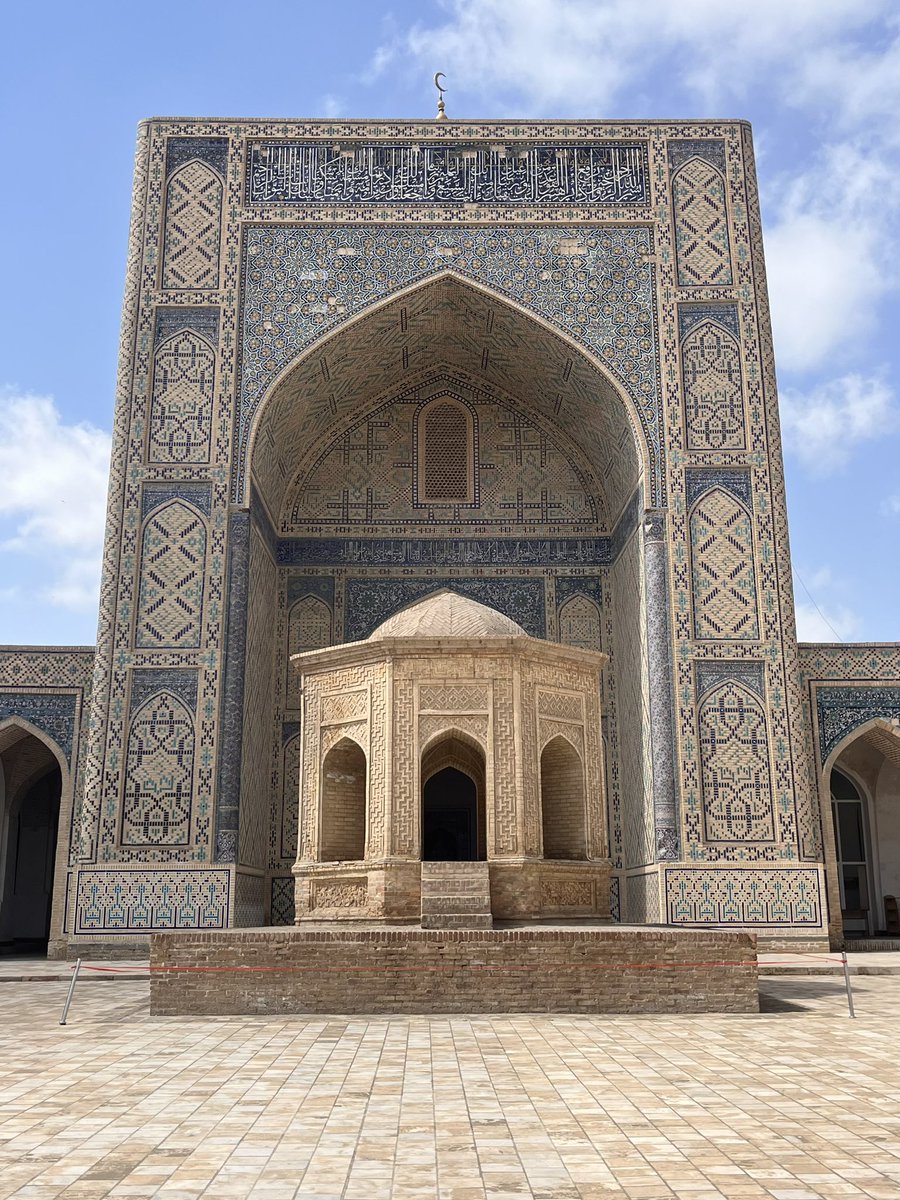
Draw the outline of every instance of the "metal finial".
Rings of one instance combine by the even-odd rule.
[[[434,84],[439,93],[436,120],[441,121],[445,121],[449,119],[446,114],[445,110],[444,93],[446,89],[439,83],[440,79],[445,77],[444,72],[437,72],[434,76]]]

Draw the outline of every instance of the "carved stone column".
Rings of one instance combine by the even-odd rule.
[[[649,509],[645,514],[643,529],[645,601],[648,669],[653,798],[656,852],[658,861],[677,861],[679,857],[679,836],[674,757],[674,708],[672,646],[669,612],[668,560],[666,512]]]

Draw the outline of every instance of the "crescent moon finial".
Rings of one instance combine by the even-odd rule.
[[[439,81],[446,76],[443,72],[439,71],[434,74],[434,84],[439,93],[438,108],[437,114],[435,120],[442,121],[448,120],[445,110],[444,93],[446,89]]]

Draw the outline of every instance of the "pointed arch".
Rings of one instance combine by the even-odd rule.
[[[166,188],[161,279],[162,289],[187,290],[215,289],[219,285],[222,209],[224,189],[221,177],[208,165],[195,158],[180,166],[169,178]]]
[[[331,608],[324,599],[311,593],[306,593],[291,605],[288,616],[288,656],[308,650],[320,649],[331,645],[333,636],[333,616]]]
[[[889,702],[883,707],[884,716],[869,716],[837,740],[825,760],[819,782],[826,869],[830,882],[832,917],[840,916],[844,934],[868,934],[885,929],[896,934],[897,906],[900,894],[900,723]],[[840,786],[841,777],[853,787]]]
[[[689,520],[693,623],[694,636],[699,639],[755,641],[759,636],[759,626],[751,517],[744,505],[729,491],[721,487],[713,487],[700,496],[692,507]]]
[[[234,500],[249,504],[250,464],[261,492],[284,486],[283,466],[298,456],[284,438],[297,438],[297,447],[332,440],[347,418],[334,407],[336,399],[346,403],[351,412],[360,388],[369,395],[395,389],[399,373],[420,364],[423,353],[454,368],[477,362],[484,378],[500,382],[518,373],[540,397],[548,412],[579,445],[596,434],[597,444],[586,447],[590,459],[612,456],[613,470],[621,476],[622,506],[640,482],[649,506],[659,500],[660,470],[642,425],[638,405],[607,366],[569,334],[538,313],[493,288],[458,271],[443,270],[379,298],[341,322],[281,369],[251,412],[241,433],[239,458],[236,463]],[[481,348],[473,361],[467,342],[486,335],[471,329],[481,321],[480,308],[499,314],[528,351],[528,360],[537,364],[538,379],[507,336],[494,360]],[[587,430],[580,410],[559,414],[556,407],[576,380],[580,389],[594,388]],[[415,308],[417,318],[424,313],[429,335],[408,361],[399,346],[414,321],[407,314]],[[369,359],[367,354],[382,337],[394,350]],[[466,324],[457,336],[453,327],[455,306]],[[280,511],[280,499],[267,496],[269,510]],[[493,326],[489,312],[479,330]]]
[[[773,797],[769,764],[768,732],[763,704],[760,698],[735,680],[727,680],[712,688],[701,699],[698,715],[701,776],[705,837],[707,841],[767,842],[774,841]]]
[[[540,790],[544,857],[548,859],[584,860],[587,856],[587,842],[584,765],[573,743],[561,735],[555,735],[544,747],[540,756]]]
[[[195,737],[193,716],[180,698],[166,689],[162,689],[145,700],[131,717],[125,753],[125,773],[121,841],[124,846],[181,846],[190,843]]]
[[[486,747],[480,735],[473,731],[467,731],[461,728],[458,723],[459,718],[448,716],[446,725],[436,731],[431,731],[421,747],[421,761],[425,761],[427,755],[440,743],[452,739],[468,747],[483,757],[486,753]]]
[[[688,332],[681,344],[682,379],[685,402],[686,443],[689,450],[743,449],[745,445],[745,427],[740,346],[732,333],[716,320],[708,319],[699,322]]]
[[[206,522],[197,509],[181,499],[174,499],[150,512],[144,521],[140,545],[139,590],[134,644],[139,648],[164,649],[199,648],[201,640],[207,534]]]
[[[451,725],[431,737],[421,752],[420,767],[422,858],[428,860],[482,861],[487,857],[486,800],[486,753],[474,736]]]
[[[64,780],[68,778],[70,771],[70,764],[63,750],[52,736],[26,718],[15,713],[0,719],[0,756],[24,736],[32,736],[50,752],[59,766]]]
[[[570,597],[561,605],[558,615],[559,639],[562,643],[597,651],[601,650],[601,620],[599,607],[593,600],[579,593]]]
[[[359,861],[365,859],[368,808],[367,766],[365,753],[357,741],[344,736],[323,756],[321,769],[320,804],[320,861]]]
[[[713,165],[698,157],[693,157],[680,167],[672,181],[675,222],[677,274],[679,286],[722,286],[732,284],[731,252],[729,244],[725,181],[721,173]]]
[[[204,463],[209,461],[210,454],[216,359],[215,349],[204,337],[190,329],[183,329],[167,338],[155,349],[148,440],[148,461],[155,463]]]
[[[14,712],[0,721],[0,943],[33,947],[45,943],[50,934],[55,871],[64,868],[68,843],[67,832],[71,812],[72,776],[64,750],[49,733]]]

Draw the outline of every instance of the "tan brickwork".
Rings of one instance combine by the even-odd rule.
[[[362,748],[348,738],[344,737],[324,756],[322,768],[322,808],[320,857],[324,861],[350,861],[364,859],[367,809],[367,776],[365,758]]]
[[[151,951],[151,1010],[154,1016],[309,1012],[332,1013],[558,1012],[609,1013],[758,1012],[756,953],[754,936],[742,933],[620,929],[530,929],[506,930],[266,930],[154,935]]]
[[[543,843],[544,857],[554,859],[583,859],[586,855],[584,773],[582,762],[575,747],[562,736],[556,736],[542,751],[540,775]]]

